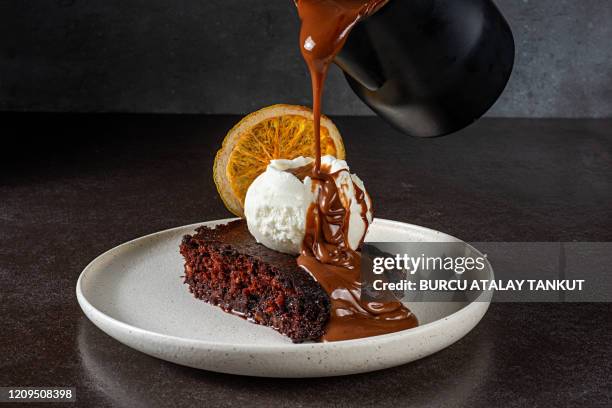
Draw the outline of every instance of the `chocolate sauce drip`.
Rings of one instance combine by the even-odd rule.
[[[344,202],[336,182],[340,172],[332,173],[321,167],[320,125],[322,92],[329,66],[346,41],[350,29],[362,18],[374,12],[384,5],[387,0],[295,0],[302,23],[300,37],[302,54],[308,66],[312,80],[315,152],[315,161],[311,176],[316,192],[316,202],[309,207],[306,222],[306,231],[298,264],[309,272],[328,293],[332,301],[331,317],[323,341],[333,341],[359,338],[389,333],[414,327],[418,324],[416,317],[398,301],[361,303],[360,265],[361,254],[350,247],[348,236],[350,203]],[[355,190],[355,198],[361,209],[360,214],[368,227],[366,193],[353,183]]]
[[[362,219],[366,226],[366,231],[370,224],[367,216],[368,210],[367,202],[366,197],[371,201],[368,193],[364,191],[358,186],[354,183],[355,195],[357,203],[360,205],[361,209],[360,214]],[[365,237],[365,233],[360,240],[359,247],[362,245]]]
[[[307,213],[305,237],[302,246],[302,254],[313,257],[325,264],[343,267],[350,269],[359,269],[359,254],[350,247],[348,236],[349,219],[350,215],[345,202],[343,204],[336,181],[339,172],[330,174],[323,171],[312,181],[315,186],[316,196],[316,202],[311,205]],[[364,209],[367,211],[367,204]]]

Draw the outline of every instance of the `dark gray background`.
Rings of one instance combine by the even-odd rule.
[[[176,113],[243,113],[274,102],[310,104],[309,80],[297,46],[298,19],[291,0],[116,0],[94,1],[66,0],[5,0],[0,3],[0,110],[161,112]],[[517,44],[516,68],[506,91],[488,115],[495,116],[542,117],[612,117],[612,2],[608,0],[496,0],[513,28]],[[370,114],[370,110],[354,96],[335,68],[327,88],[324,111],[331,114]]]

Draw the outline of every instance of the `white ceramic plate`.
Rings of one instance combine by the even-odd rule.
[[[419,327],[395,333],[362,339],[327,343],[293,344],[289,339],[266,327],[253,324],[194,298],[182,282],[183,260],[178,250],[182,236],[191,232],[199,225],[216,225],[230,220],[218,220],[170,229],[136,239],[113,248],[92,261],[79,276],[76,289],[78,302],[89,319],[104,332],[128,346],[152,356],[182,365],[225,373],[272,377],[313,377],[343,375],[367,372],[404,364],[432,354],[452,344],[467,334],[481,319],[488,309],[490,298],[470,303],[434,302],[408,304],[420,320]],[[369,230],[366,241],[405,242],[458,242],[456,238],[430,229],[394,221],[376,219]],[[489,264],[483,279],[494,278]]]

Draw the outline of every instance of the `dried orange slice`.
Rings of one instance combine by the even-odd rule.
[[[254,179],[263,172],[271,159],[292,159],[300,156],[314,157],[314,131],[312,110],[302,106],[278,104],[261,109],[246,116],[228,132],[216,156],[213,169],[213,177],[219,193],[226,207],[233,213],[242,217],[244,200],[248,188]],[[321,155],[332,155],[340,159],[345,159],[345,150],[339,131],[330,119],[322,114],[321,123]]]

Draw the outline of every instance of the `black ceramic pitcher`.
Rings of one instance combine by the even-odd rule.
[[[379,11],[356,25],[335,62],[343,71],[354,92],[381,117],[406,134],[421,137],[441,136],[462,129],[483,115],[499,97],[506,85],[512,70],[515,50],[513,37],[509,26],[492,0],[391,0]]]

